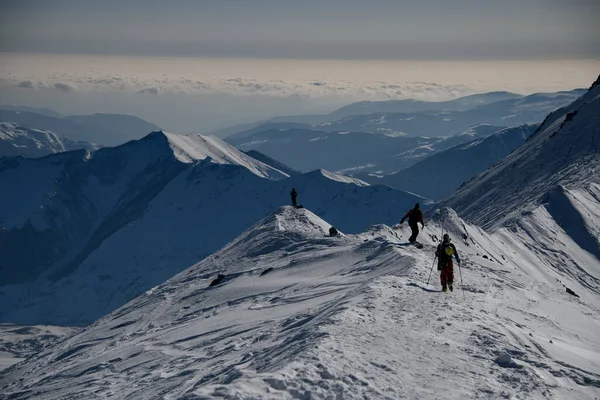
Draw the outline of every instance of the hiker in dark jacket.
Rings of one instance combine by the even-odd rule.
[[[438,245],[435,253],[438,259],[438,271],[440,271],[440,276],[442,289],[445,293],[449,289],[453,292],[453,281],[454,277],[453,272],[453,255],[459,265],[460,263],[460,259],[457,251],[448,234],[444,234],[442,243]]]
[[[297,193],[294,187],[290,193],[291,199],[292,201],[292,205],[295,207],[297,207],[297,200],[296,202],[297,197]]]
[[[418,223],[421,223],[423,229],[424,227],[423,216],[420,207],[419,203],[416,203],[414,208],[409,211],[402,219],[400,223],[402,224],[407,219],[412,232],[412,234],[409,239],[409,242],[412,243],[416,242],[419,232]]]

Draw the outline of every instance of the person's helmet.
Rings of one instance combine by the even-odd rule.
[[[416,203],[414,208],[419,209],[420,207],[419,203]]]
[[[443,235],[443,241],[446,242],[450,242],[450,237],[447,233]]]

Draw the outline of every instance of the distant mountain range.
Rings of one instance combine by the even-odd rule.
[[[400,133],[417,136],[447,136],[460,133],[475,125],[484,124],[510,126],[541,121],[549,112],[566,105],[585,93],[585,89],[577,89],[570,91],[534,94],[527,96],[506,92],[492,92],[467,96],[448,101],[432,102],[413,100],[364,101],[351,104],[327,114],[315,115],[281,116],[257,123],[240,125],[216,131],[215,135],[221,137],[237,137],[254,134],[263,130],[282,129],[309,129],[327,131],[345,131],[390,134]]]
[[[506,126],[540,122],[549,113],[572,102],[585,92],[580,90],[575,91],[544,94],[536,94],[528,96],[498,101],[473,107],[466,110],[435,110],[416,112],[392,112],[380,111],[368,114],[349,116],[336,121],[317,124],[318,129],[330,131],[361,131],[385,134],[405,134],[411,136],[447,136],[458,134],[474,125],[483,124]]]
[[[394,172],[411,165],[434,153],[474,139],[484,137],[504,128],[500,126],[478,125],[458,135],[444,138],[430,137],[432,138],[400,136],[395,137],[364,132],[330,132],[302,129],[260,131],[248,136],[228,138],[228,142],[244,151],[256,150],[278,160],[282,160],[293,169],[304,171],[320,168],[352,174],[361,173],[376,173],[380,175]]]
[[[375,177],[365,174],[359,174],[356,176],[373,184],[384,184],[418,194],[436,200],[440,200],[449,195],[463,183],[505,157],[525,142],[538,126],[536,123],[532,125],[522,125],[501,130],[486,137],[473,140],[434,154],[398,172],[380,177]]]
[[[75,141],[53,132],[23,127],[12,123],[0,122],[0,157],[7,156],[40,157],[50,154],[79,149],[85,149],[89,151],[95,151],[99,146],[85,142]]]
[[[347,117],[372,114],[384,112],[389,113],[410,113],[437,110],[448,111],[457,111],[464,110],[498,101],[520,98],[524,95],[506,92],[488,92],[490,93],[477,94],[446,101],[437,102],[433,101],[423,101],[411,99],[379,101],[360,101],[340,108],[327,114],[279,116],[265,121],[252,124],[242,124],[216,131],[215,135],[221,137],[254,133],[269,129],[307,129],[311,126],[340,120]]]
[[[105,114],[79,115],[63,117],[49,110],[48,111],[24,107],[11,107],[5,108],[0,107],[0,122],[12,123],[27,128],[45,131],[51,131],[72,140],[92,143],[107,146],[119,145],[128,141],[138,139],[153,131],[161,130],[157,126],[134,116],[115,114]],[[33,112],[24,110],[35,110],[43,113]]]

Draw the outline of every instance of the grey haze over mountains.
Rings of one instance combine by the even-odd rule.
[[[153,131],[161,130],[158,126],[134,116],[118,114],[103,114],[63,116],[52,116],[52,110],[40,110],[44,113],[31,112],[38,109],[23,107],[10,107],[0,109],[0,122],[13,123],[28,128],[53,132],[75,141],[81,141],[108,146],[118,145],[130,140],[138,139]]]
[[[22,105],[18,106],[8,105],[0,105],[0,110],[4,110],[20,112],[26,112],[33,113],[55,118],[63,118],[64,116],[57,112],[48,108],[44,107],[31,107]]]

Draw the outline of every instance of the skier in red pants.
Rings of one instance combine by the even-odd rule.
[[[448,234],[444,234],[442,243],[437,246],[436,255],[438,259],[438,269],[440,274],[442,289],[445,293],[449,289],[453,292],[453,283],[454,279],[453,268],[453,256],[455,257],[458,264],[460,264],[460,259],[456,247],[452,244]]]

